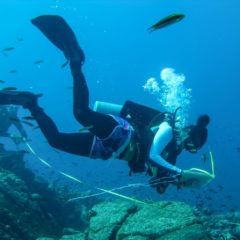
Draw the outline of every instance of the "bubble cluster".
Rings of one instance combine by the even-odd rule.
[[[186,88],[184,85],[186,78],[184,74],[177,74],[173,68],[166,68],[161,71],[160,75],[160,79],[159,81],[152,77],[147,80],[143,86],[144,90],[152,94],[157,96],[157,100],[161,103],[161,105],[164,109],[164,111],[174,112],[177,108],[181,107],[181,111],[178,111],[177,119],[177,123],[178,127],[184,127],[186,123],[188,117],[188,113],[190,104],[192,90],[190,88]]]

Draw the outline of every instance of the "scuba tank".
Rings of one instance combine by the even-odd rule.
[[[99,101],[95,101],[93,109],[94,111],[99,112],[105,114],[110,114],[118,116],[120,116],[120,112],[121,112],[123,106],[118,104],[116,104],[105,102]]]

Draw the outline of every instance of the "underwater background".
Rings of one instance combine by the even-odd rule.
[[[143,86],[150,77],[160,78],[160,72],[165,68],[173,68],[178,73],[185,74],[184,87],[192,89],[187,123],[194,123],[199,115],[206,113],[210,115],[209,136],[207,144],[196,156],[185,152],[178,158],[177,165],[184,169],[196,167],[210,171],[209,148],[214,154],[216,179],[202,189],[182,189],[170,188],[162,195],[157,194],[152,187],[137,187],[133,184],[148,182],[149,178],[143,174],[130,175],[127,163],[117,160],[103,161],[84,158],[57,151],[50,147],[39,130],[25,125],[31,145],[37,155],[30,153],[24,156],[27,165],[36,175],[40,175],[55,185],[71,187],[81,194],[85,191],[97,192],[94,187],[112,189],[131,184],[132,186],[121,191],[122,194],[143,200],[150,199],[155,201],[168,200],[183,201],[195,205],[200,201],[214,212],[238,211],[240,206],[240,143],[239,139],[240,129],[239,96],[240,86],[239,82],[240,46],[240,25],[239,16],[240,2],[236,0],[196,0],[192,1],[186,0],[138,0],[113,0],[64,0],[42,0],[28,1],[0,0],[0,26],[1,32],[0,49],[14,46],[15,50],[0,54],[0,78],[6,82],[1,87],[15,87],[21,90],[43,93],[39,103],[55,121],[62,132],[78,132],[81,127],[75,120],[72,113],[72,83],[69,67],[60,68],[65,61],[63,54],[46,39],[30,22],[32,18],[44,14],[55,14],[63,16],[73,29],[86,55],[86,60],[83,70],[87,80],[90,92],[90,103],[93,107],[95,100],[123,104],[127,99],[162,110],[162,108],[156,96],[144,91]],[[158,20],[172,13],[185,13],[185,18],[180,22],[151,33],[147,29]],[[58,173],[57,169],[79,179],[83,185]],[[15,145],[6,138],[4,144],[7,149],[16,149]],[[47,161],[54,168],[49,168],[40,161],[38,157]],[[22,108],[18,115],[25,116],[30,114]],[[114,196],[103,194],[101,198],[108,199]],[[28,150],[23,142],[18,148]]]

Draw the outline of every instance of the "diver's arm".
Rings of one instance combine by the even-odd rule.
[[[181,169],[169,163],[160,156],[161,153],[166,146],[171,140],[173,136],[172,135],[172,129],[170,125],[166,122],[164,122],[160,124],[159,128],[154,137],[153,142],[151,146],[149,158],[159,166],[166,169],[168,171],[175,174],[179,174],[183,171]]]

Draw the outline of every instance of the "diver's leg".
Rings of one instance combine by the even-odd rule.
[[[66,152],[74,154],[88,157],[90,153],[93,141],[94,136],[90,133],[63,133],[59,132],[56,125],[52,119],[44,112],[44,110],[36,105],[29,108],[30,112],[37,122],[39,127],[40,127],[41,131],[47,140],[49,144],[53,147]]]
[[[83,156],[89,156],[92,145],[94,135],[90,133],[73,133],[75,134],[60,133],[52,119],[48,116],[46,114],[42,108],[38,106],[38,101],[37,103],[38,96],[30,92],[12,91],[5,91],[1,90],[0,93],[0,105],[6,105],[11,104],[16,105],[20,105],[29,110],[37,122],[42,132],[51,146],[60,150],[68,152],[73,154],[77,154]]]
[[[70,62],[71,71],[73,76],[73,109],[74,115],[78,122],[85,126],[89,126],[93,127],[90,130],[93,134],[101,138],[107,137],[112,131],[117,124],[117,122],[110,116],[99,113],[92,111],[89,107],[89,94],[87,84],[81,68],[85,58],[84,54],[78,43],[77,39],[74,33],[71,28],[63,18],[59,16],[53,15],[43,15],[30,20],[51,42],[63,52],[65,56]]]
[[[87,84],[81,68],[81,62],[71,61],[70,59],[70,65],[73,78],[73,112],[76,119],[84,126],[93,126],[90,130],[93,134],[101,138],[105,138],[110,135],[113,130],[118,124],[111,116],[100,113],[94,111],[89,108],[89,93]]]

